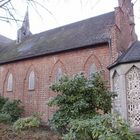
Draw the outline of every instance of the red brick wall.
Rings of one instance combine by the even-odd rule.
[[[84,71],[87,76],[89,68],[94,62],[99,70],[103,70],[106,78],[109,82],[109,71],[107,70],[107,66],[115,61],[118,57],[120,53],[127,49],[131,41],[135,39],[132,33],[132,27],[135,26],[129,23],[129,17],[126,13],[125,9],[127,9],[126,7],[122,7],[122,10],[120,7],[115,10],[116,13],[115,24],[112,28],[111,27],[109,32],[111,37],[110,45],[103,45],[82,49],[51,55],[38,58],[11,63],[0,66],[0,91],[2,95],[10,98],[11,99],[20,99],[23,103],[25,107],[26,111],[25,115],[30,115],[34,112],[40,112],[43,114],[42,117],[44,121],[47,121],[49,117],[51,117],[53,112],[55,111],[55,108],[51,108],[46,105],[49,98],[57,94],[53,94],[49,87],[52,82],[55,81],[56,75],[56,69],[61,68],[63,73],[67,74],[69,76]],[[35,72],[35,90],[31,91],[28,90],[28,79],[29,75],[32,70]],[[13,92],[7,92],[7,78],[10,73],[14,74],[13,75]],[[129,4],[129,8],[131,7]]]
[[[115,52],[117,51],[119,55],[123,52],[127,50],[131,44],[132,43],[137,39],[135,32],[134,25],[134,21],[133,17],[134,19],[133,10],[133,3],[132,5],[131,0],[118,0],[119,2],[119,7],[115,8],[115,22],[114,31],[112,35],[110,36],[112,36],[112,40],[114,40],[114,44],[113,46],[115,50],[117,50],[113,52],[117,53]]]
[[[100,46],[77,50],[72,51],[43,57],[27,60],[7,64],[3,65],[0,66],[0,86],[2,95],[11,99],[20,99],[25,107],[26,111],[25,115],[30,115],[34,112],[40,112],[44,115],[42,115],[42,120],[47,121],[49,117],[51,117],[55,109],[53,108],[49,108],[46,104],[49,98],[55,95],[52,92],[49,88],[50,84],[55,80],[56,72],[56,70],[58,67],[62,69],[63,73],[70,75],[68,76],[84,71],[86,75],[88,72],[89,67],[91,66],[94,62],[99,70],[103,70],[105,73],[106,79],[109,80],[109,72],[106,67],[108,66],[110,62],[109,58],[110,54],[109,49],[107,45],[102,45]],[[35,73],[35,90],[33,91],[29,91],[28,88],[28,77],[32,69]],[[7,84],[7,78],[9,73],[12,73],[13,75],[14,80],[13,84],[14,84],[12,92],[7,92],[6,88]]]

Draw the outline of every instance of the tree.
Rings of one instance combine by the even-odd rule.
[[[112,98],[115,96],[114,93],[110,92],[106,86],[105,82],[102,79],[100,74],[93,75],[93,77],[89,79],[87,78],[82,74],[78,74],[73,77],[74,78],[69,78],[66,76],[61,79],[58,83],[54,83],[50,88],[55,92],[60,93],[55,97],[49,101],[49,105],[52,106],[56,106],[60,108],[54,113],[53,117],[50,121],[51,126],[55,129],[59,131],[61,133],[66,133],[69,128],[69,123],[73,120],[81,118],[79,119],[89,119],[95,116],[96,115],[102,114],[110,112],[112,105],[111,107]]]
[[[63,137],[64,140],[138,140],[138,139],[130,130],[130,128],[128,124],[119,116],[110,114],[111,108],[112,100],[116,95],[108,90],[106,83],[102,78],[100,74],[96,74],[91,77],[90,79],[86,78],[83,74],[78,74],[71,78],[65,76],[58,82],[53,84],[50,88],[55,92],[59,93],[58,94],[57,96],[50,100],[48,104],[51,106],[57,106],[58,110],[54,113],[53,117],[50,121],[50,125],[53,129],[58,131]]]
[[[3,21],[9,22],[13,21],[17,22],[21,22],[23,21],[18,18],[17,17],[18,14],[16,9],[14,5],[13,6],[13,1],[11,0],[0,0],[0,9],[2,14],[3,12],[4,16],[0,16],[0,20]],[[51,14],[51,11],[48,10],[47,7],[44,6],[42,2],[44,1],[32,0],[21,0],[24,4],[25,2],[27,6],[29,6],[33,7],[33,8],[38,14],[39,15],[40,15],[38,11],[38,7],[42,7],[41,8],[46,10],[47,12],[53,16],[52,12]]]

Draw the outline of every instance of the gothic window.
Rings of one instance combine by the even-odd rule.
[[[10,73],[7,80],[7,91],[13,91],[13,75]]]
[[[130,69],[130,70],[126,75],[126,84],[127,100],[127,108],[128,116],[128,120],[133,128],[140,128],[140,70],[136,67],[135,66]]]
[[[117,72],[116,71],[113,77],[113,92],[114,90],[115,94],[117,94],[117,95],[114,100],[114,106],[113,107],[114,111],[120,114],[121,114],[121,103],[120,90],[120,86],[119,85],[120,81],[119,76]]]
[[[29,81],[28,85],[29,83],[28,88],[30,90],[34,90],[35,88],[35,75],[34,71],[31,71],[29,75]]]
[[[95,64],[94,63],[90,66],[88,75],[90,75],[87,77],[91,78],[93,74],[95,74],[97,72],[97,68]]]
[[[56,72],[56,82],[60,80],[61,79],[63,74],[62,73],[62,72],[61,68],[58,68]]]

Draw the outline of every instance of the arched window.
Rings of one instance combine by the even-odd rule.
[[[114,91],[116,95],[117,93],[117,95],[114,100],[114,103],[113,110],[118,113],[121,114],[121,103],[120,90],[120,85],[119,87],[120,80],[119,76],[117,72],[115,72],[113,78],[113,93]]]
[[[29,75],[29,79],[28,88],[30,90],[34,90],[35,88],[35,75],[34,71],[31,71]]]
[[[140,71],[137,67],[133,66],[126,75],[126,87],[127,103],[127,108],[128,116],[128,120],[133,128],[140,128]]]
[[[93,75],[94,74],[97,72],[97,68],[95,64],[94,63],[90,66],[88,76],[90,79]]]
[[[57,82],[62,78],[63,72],[62,74],[62,69],[60,68],[58,68],[56,72],[56,82]]]
[[[7,80],[7,91],[13,91],[13,75],[10,73]]]

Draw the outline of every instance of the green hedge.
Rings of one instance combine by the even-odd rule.
[[[33,116],[29,116],[31,117],[21,118],[19,119],[15,122],[13,126],[14,130],[18,131],[25,130],[33,128],[39,127],[40,123],[40,119],[36,117]]]
[[[23,106],[21,106],[21,101],[20,100],[16,100],[10,101],[8,100],[3,106],[1,110],[2,113],[5,113],[10,115],[11,117],[11,121],[13,122],[20,118],[22,113],[24,112]]]
[[[10,115],[5,113],[0,113],[0,123],[11,123],[12,119]]]
[[[9,98],[5,98],[1,96],[0,97],[0,112],[1,110],[2,109],[4,104],[5,104],[8,99]]]

